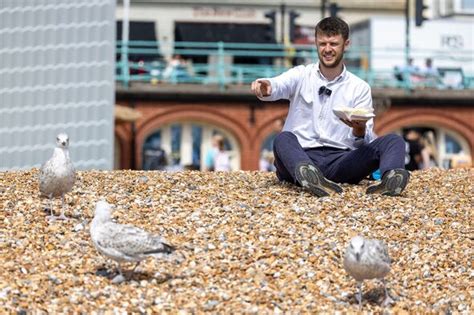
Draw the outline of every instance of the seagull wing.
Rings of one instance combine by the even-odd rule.
[[[45,189],[45,185],[48,185],[51,180],[52,174],[52,163],[51,159],[49,159],[41,165],[39,172],[39,180],[40,190],[43,194]]]
[[[390,265],[391,261],[391,259],[388,252],[388,248],[387,245],[383,242],[379,240],[370,240],[371,254],[372,255],[379,261],[381,261],[387,264],[388,265]]]
[[[103,236],[99,241],[99,245],[105,249],[108,248],[122,253],[122,255],[136,258],[156,253],[171,253],[175,248],[165,242],[161,237],[153,235],[137,227],[129,225],[122,225],[110,222],[101,227]]]

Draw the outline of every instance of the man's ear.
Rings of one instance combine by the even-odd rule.
[[[344,43],[344,51],[349,48],[350,42],[351,44],[350,39],[347,39]]]

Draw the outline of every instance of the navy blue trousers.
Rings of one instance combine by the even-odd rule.
[[[339,183],[345,183],[356,184],[376,170],[380,169],[382,175],[387,171],[398,168],[404,168],[405,150],[405,143],[402,137],[394,134],[382,136],[369,143],[365,143],[355,150],[347,150],[330,147],[306,148],[302,147],[293,133],[285,131],[277,135],[274,141],[273,147],[277,177],[281,180],[296,183],[295,174],[295,170],[297,165],[303,162],[310,162],[317,166],[322,172],[327,179]]]

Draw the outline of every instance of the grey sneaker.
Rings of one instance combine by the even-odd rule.
[[[344,190],[337,184],[325,178],[321,171],[314,165],[310,163],[305,162],[300,164],[296,167],[295,174],[297,180],[300,185],[315,195],[319,197],[328,196],[331,190],[340,193]]]
[[[400,195],[408,183],[409,178],[410,174],[407,170],[403,169],[394,169],[389,171],[385,172],[380,183],[373,185],[369,186],[366,191],[367,194],[379,193],[383,195],[392,196],[396,196]]]

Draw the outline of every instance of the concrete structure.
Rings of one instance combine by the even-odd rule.
[[[48,1],[1,1],[0,12],[0,170],[38,167],[49,158],[55,145],[56,135],[61,131],[69,134],[71,156],[76,167],[80,169],[111,169],[113,165],[113,128],[115,19],[113,14],[115,9],[115,0],[74,1],[64,0]]]

